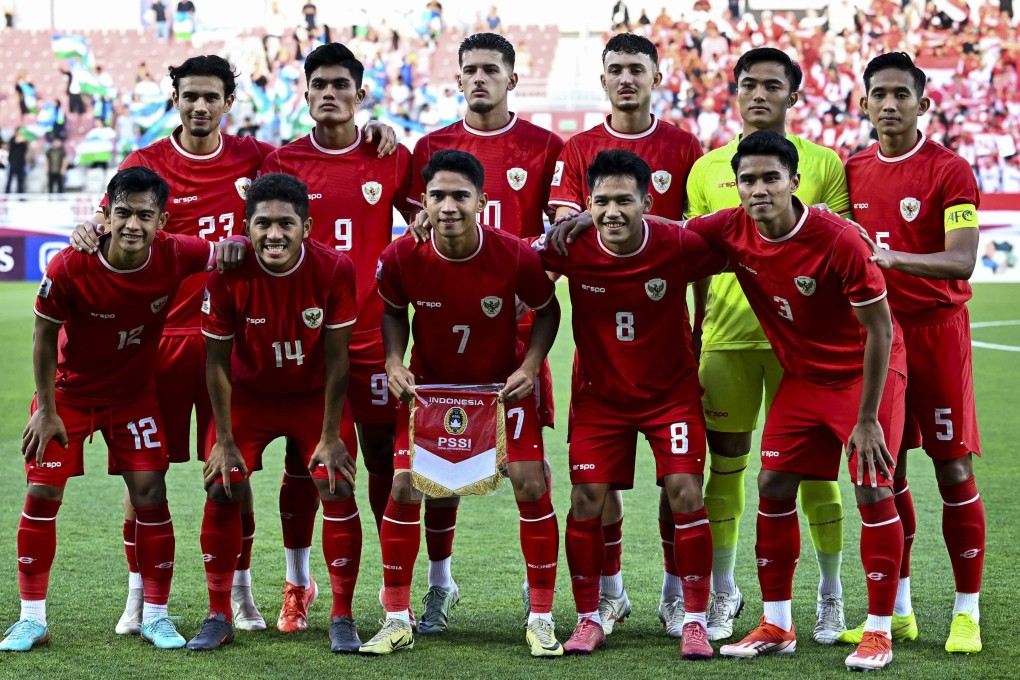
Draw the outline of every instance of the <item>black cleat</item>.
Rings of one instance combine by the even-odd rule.
[[[359,637],[354,620],[349,616],[334,616],[331,621],[329,628],[329,637],[331,645],[331,651],[334,653],[358,653],[362,643]]]
[[[193,651],[214,651],[234,640],[234,629],[232,623],[228,622],[225,614],[211,614],[203,623],[198,634],[186,644],[187,649]]]

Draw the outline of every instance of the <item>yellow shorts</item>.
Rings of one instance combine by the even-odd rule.
[[[764,393],[766,414],[771,405],[783,373],[775,354],[771,349],[753,350],[713,350],[703,351],[700,358],[699,379],[705,391],[702,401],[708,430],[731,433],[750,432],[758,428],[758,418]]]

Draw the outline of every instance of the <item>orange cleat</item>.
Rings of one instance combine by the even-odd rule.
[[[752,658],[769,654],[790,654],[796,650],[795,628],[787,631],[773,624],[766,622],[762,615],[760,625],[751,631],[744,639],[734,644],[725,645],[720,648],[720,655],[735,658]]]
[[[287,633],[306,630],[307,626],[307,610],[317,597],[318,591],[317,584],[311,579],[309,587],[297,586],[289,582],[285,582],[284,597],[282,608],[277,623],[277,627],[280,632]]]
[[[853,654],[848,656],[845,663],[848,670],[855,671],[866,671],[879,670],[890,664],[893,658],[892,640],[889,635],[881,631],[865,631],[862,640]]]

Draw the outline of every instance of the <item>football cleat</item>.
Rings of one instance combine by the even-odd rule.
[[[599,612],[602,623],[603,630],[607,636],[612,634],[614,627],[616,623],[623,623],[627,616],[631,615],[631,602],[625,589],[619,597],[611,597],[604,594],[600,594],[599,605]]]
[[[893,642],[898,643],[914,640],[918,637],[918,628],[913,610],[909,615],[901,616],[893,614],[892,619],[891,632]],[[861,623],[857,628],[843,631],[837,638],[837,642],[849,644],[860,644],[863,638],[865,624]]]
[[[418,634],[435,634],[444,632],[448,629],[450,611],[459,601],[459,589],[454,581],[453,587],[448,589],[435,586],[430,587],[423,599],[424,610],[421,619],[418,623],[417,630]]]
[[[535,657],[558,657],[564,654],[563,646],[558,641],[555,636],[554,623],[545,619],[538,618],[527,625],[526,640],[530,648],[531,655]]]
[[[346,615],[342,616],[333,616],[329,628],[329,636],[331,647],[331,652],[336,653],[358,653],[362,644],[358,634],[354,620],[349,616]]]
[[[596,650],[606,647],[607,641],[603,626],[593,621],[591,617],[585,617],[580,620],[570,638],[563,646],[564,653],[570,655],[590,655]]]
[[[710,641],[724,640],[732,637],[734,620],[739,617],[744,606],[744,599],[738,587],[733,594],[723,591],[713,592],[712,601],[707,618],[707,634]]]
[[[813,631],[813,638],[816,643],[828,645],[835,644],[846,629],[844,613],[844,598],[833,595],[823,595],[818,598],[816,609],[816,625]]]
[[[0,651],[21,652],[30,651],[34,646],[45,644],[50,640],[50,636],[47,625],[39,622],[29,616],[13,624],[5,633],[5,637],[0,644]]]
[[[178,649],[185,646],[186,641],[178,632],[171,618],[165,616],[156,618],[141,626],[140,635],[142,639],[152,643],[157,649]]]
[[[244,586],[234,586],[231,591],[231,605],[235,629],[247,631],[261,631],[266,629],[266,622],[254,603],[250,587]]]
[[[233,625],[226,620],[225,614],[219,613],[211,613],[203,622],[198,634],[187,643],[187,649],[193,651],[213,651],[233,641],[234,637]]]
[[[413,633],[408,623],[398,619],[390,618],[385,620],[383,627],[375,636],[361,646],[358,651],[363,654],[384,655],[403,649],[413,649],[414,643]]]
[[[142,623],[143,601],[143,590],[139,588],[134,588],[129,590],[124,612],[122,614],[115,627],[116,634],[123,635],[139,634]]]
[[[867,631],[863,633],[863,638],[854,653],[848,656],[845,663],[848,670],[855,671],[869,671],[882,669],[891,663],[893,658],[892,646],[893,642],[890,636],[881,631]]]
[[[708,641],[706,628],[700,623],[692,621],[683,626],[682,630],[681,645],[681,654],[683,659],[688,660],[706,660],[712,658],[714,651]]]
[[[669,601],[661,600],[658,611],[659,618],[662,623],[666,633],[670,638],[679,639],[683,636],[683,622],[685,615],[685,606],[684,601],[681,596],[676,596]]]
[[[727,657],[738,658],[752,658],[769,654],[790,654],[796,650],[795,627],[788,632],[773,624],[766,622],[763,615],[759,626],[754,629],[738,643],[725,645],[720,648],[720,654]]]
[[[952,620],[950,634],[945,645],[946,651],[952,653],[978,653],[983,649],[980,635],[980,626],[973,618],[971,614],[966,612],[956,612]]]
[[[308,609],[317,597],[318,593],[317,585],[314,580],[310,580],[310,586],[304,587],[285,582],[283,605],[277,623],[277,628],[280,632],[287,633],[306,630],[307,626],[307,617]]]

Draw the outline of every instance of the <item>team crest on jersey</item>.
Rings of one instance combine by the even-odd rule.
[[[654,301],[659,301],[664,297],[667,287],[667,282],[659,277],[645,282],[645,290],[649,298]]]
[[[362,185],[362,192],[365,199],[370,205],[375,205],[381,199],[382,193],[382,187],[380,183],[372,181],[374,182],[367,182]]]
[[[908,222],[912,222],[918,215],[921,207],[921,202],[917,199],[912,197],[908,197],[901,200],[900,205],[900,212],[903,218]]]
[[[242,200],[245,200],[248,189],[253,181],[249,178],[245,177],[239,177],[234,181],[234,186],[238,194]]]
[[[41,298],[48,298],[52,285],[52,280],[44,275],[37,293],[37,296]]]
[[[152,302],[150,306],[152,313],[156,314],[159,313],[164,306],[167,301],[168,296],[164,296]]]
[[[507,178],[510,185],[514,190],[520,190],[526,183],[528,173],[524,169],[517,167],[507,170]]]
[[[322,324],[323,318],[323,310],[320,308],[308,308],[302,312],[302,319],[306,326],[312,329],[316,329]]]
[[[459,435],[464,433],[467,428],[468,420],[466,412],[461,407],[452,407],[446,413],[444,419],[444,425],[447,432],[452,435]]]
[[[658,193],[663,194],[669,189],[671,185],[672,175],[668,172],[664,170],[660,170],[652,173],[652,184]]]
[[[481,305],[483,313],[490,318],[495,318],[500,313],[503,304],[503,300],[496,296],[489,296],[481,299]]]
[[[554,169],[554,173],[550,182],[552,186],[560,186],[561,184],[564,167],[564,161],[556,161]]]
[[[794,281],[800,293],[806,296],[810,296],[813,295],[817,287],[815,279],[805,276],[796,276]]]

